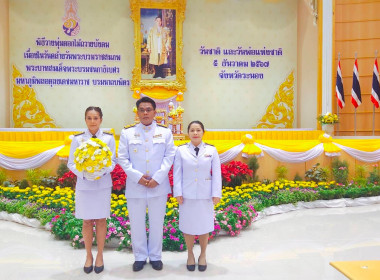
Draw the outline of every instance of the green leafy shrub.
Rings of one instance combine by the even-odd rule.
[[[302,181],[303,179],[297,172],[293,180],[293,181],[297,182],[298,181]]]
[[[6,175],[5,171],[1,170],[0,171],[0,185],[4,185],[2,184],[6,181],[7,177],[6,179]]]
[[[286,176],[288,172],[288,168],[285,166],[282,165],[278,166],[275,170],[276,176],[277,174],[277,179],[280,180],[286,179]]]
[[[8,213],[21,213],[22,215],[23,209],[22,211],[23,207],[27,202],[26,200],[14,200],[9,203],[6,204],[5,209]]]
[[[348,164],[346,160],[342,161],[337,158],[335,158],[332,162],[332,173],[334,180],[338,183],[343,185],[347,185],[348,181],[349,170],[348,169]]]
[[[328,177],[328,169],[319,167],[320,165],[320,163],[316,163],[318,164],[313,165],[311,169],[307,170],[305,173],[305,180],[308,181],[313,181],[317,183],[320,182],[326,181]]]
[[[367,183],[366,175],[367,171],[367,166],[361,165],[357,165],[355,168],[355,176],[353,179],[354,183],[361,186],[365,186]]]
[[[2,185],[5,187],[9,187],[11,184],[12,183],[8,181],[4,181]]]
[[[21,189],[25,189],[29,187],[29,184],[27,180],[25,179],[23,179],[20,183],[20,187]]]
[[[69,168],[68,168],[66,163],[60,163],[58,168],[57,171],[57,177],[61,177],[66,173],[70,171]]]
[[[58,186],[58,180],[57,180],[58,178],[54,176],[50,176],[48,177],[42,178],[40,182],[40,185],[47,187],[54,188],[57,186]]]
[[[380,178],[379,169],[377,164],[374,164],[373,166],[373,170],[369,172],[370,176],[368,178],[368,183],[371,183],[377,185],[380,183]]]
[[[255,157],[251,157],[248,162],[248,167],[253,171],[252,175],[253,181],[258,181],[257,172],[260,166],[258,162],[258,159]]]
[[[26,176],[28,181],[33,185],[40,185],[41,177],[40,179],[39,171],[35,169],[30,169],[26,170]]]

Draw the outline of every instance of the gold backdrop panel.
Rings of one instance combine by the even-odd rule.
[[[16,85],[16,78],[22,77],[22,75],[15,65],[13,65],[12,79],[13,81],[13,102],[12,115],[15,128],[24,128],[28,127],[39,128],[54,128],[58,127],[55,122],[49,115],[45,110],[45,108],[41,102],[37,100],[35,90],[27,85],[21,86]]]

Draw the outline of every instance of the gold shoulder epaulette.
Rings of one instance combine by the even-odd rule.
[[[204,143],[207,145],[215,147],[214,146],[214,145],[208,143]]]
[[[167,126],[160,123],[157,123],[157,125],[165,128],[169,128]]]
[[[84,134],[86,132],[80,132],[76,134],[74,134],[74,137],[77,136]]]
[[[123,128],[126,129],[136,126],[135,125],[137,124],[129,124],[131,125],[127,125]]]
[[[178,147],[183,146],[188,144],[189,143],[184,143],[177,146]]]
[[[110,131],[103,131],[104,134],[112,135],[113,137],[113,133]]]

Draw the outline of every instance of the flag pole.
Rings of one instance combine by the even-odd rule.
[[[372,133],[374,137],[375,134],[375,104],[373,104],[373,124]],[[378,50],[375,50],[375,59],[376,61],[377,57]]]
[[[356,136],[356,108],[355,106],[354,115],[354,136]],[[357,52],[355,52],[355,60],[356,62],[357,58]],[[354,65],[355,63],[354,61]]]
[[[337,107],[337,112],[338,120],[340,119],[339,114],[339,104],[338,102],[336,103]],[[338,121],[337,126],[337,130],[336,135],[339,135],[340,130],[339,123]],[[338,65],[340,61],[340,52],[338,52]],[[339,98],[337,97],[336,97],[337,99]],[[338,76],[338,73],[337,74]]]

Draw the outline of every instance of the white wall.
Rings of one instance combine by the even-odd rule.
[[[302,128],[312,128],[316,129],[317,123],[316,119],[317,113],[317,89],[318,67],[318,26],[313,24],[313,18],[309,4],[310,0],[298,0],[298,37],[297,41],[298,55],[298,100],[297,104],[298,110],[297,127]]]
[[[311,13],[308,0],[256,1],[238,0],[222,0],[216,1],[192,0],[187,2],[186,17],[184,25],[184,43],[183,64],[186,72],[187,90],[183,104],[185,108],[184,120],[186,124],[189,120],[198,119],[203,120],[208,128],[250,128],[260,118],[278,86],[286,76],[287,67],[279,68],[280,75],[253,92],[250,88],[255,88],[247,81],[223,81],[216,79],[219,71],[212,66],[212,58],[200,56],[198,52],[200,45],[210,42],[214,42],[215,46],[227,47],[229,38],[233,38],[230,48],[241,44],[247,44],[261,41],[264,39],[253,37],[255,32],[250,33],[252,29],[258,28],[263,32],[274,32],[273,28],[280,28],[283,34],[296,27],[297,32],[296,45],[297,53],[294,58],[290,57],[296,65],[296,98],[295,127],[306,128],[316,128],[315,118],[317,110],[318,32],[317,26],[313,25],[313,17]],[[9,82],[11,78],[9,71],[9,47],[8,0],[0,0],[0,127],[10,127],[10,95]],[[101,90],[95,94],[105,111],[104,127],[114,127],[117,133],[123,124],[133,122],[133,115],[131,109],[135,101],[131,96],[132,94],[128,89],[123,92],[102,94]],[[128,3],[118,9],[125,14],[118,22],[118,28],[126,28],[125,34],[117,40],[120,44],[124,45],[127,64],[123,70],[130,79],[134,61],[133,46],[133,23],[129,16],[129,4]],[[68,127],[83,126],[83,110],[89,103],[81,100],[73,105],[68,116],[68,121],[61,122],[61,126]],[[287,16],[281,20],[274,22],[269,20],[277,10],[283,10],[287,7],[291,7]],[[82,9],[79,13],[85,21],[85,16]],[[57,116],[55,110],[51,110],[52,117]],[[257,9],[257,2],[262,5],[261,10]],[[56,108],[63,102],[59,102],[51,108]],[[264,27],[256,27],[263,23],[267,23]],[[67,105],[63,113],[68,114]],[[112,14],[107,14],[108,18],[112,18]],[[227,29],[226,34],[220,32]],[[239,29],[239,23],[243,26]],[[82,0],[80,4],[86,2]]]

